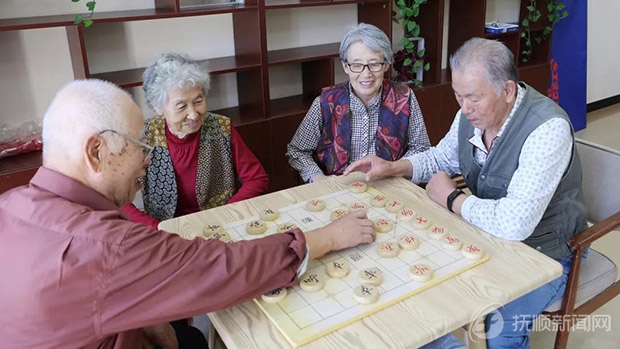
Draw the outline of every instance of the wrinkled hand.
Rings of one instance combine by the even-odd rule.
[[[439,171],[433,176],[426,186],[427,195],[434,201],[444,207],[446,207],[447,198],[451,192],[457,188],[457,183],[449,177],[447,173],[443,171]]]
[[[393,164],[395,163],[383,159],[375,155],[369,155],[350,164],[344,171],[343,175],[347,175],[355,171],[358,171],[366,173],[365,180],[369,181],[386,177],[393,176]]]
[[[318,258],[328,252],[345,249],[351,247],[364,243],[372,243],[375,239],[375,231],[373,222],[367,218],[366,213],[361,210],[356,210],[319,229],[306,233],[306,241],[310,247],[310,253],[309,258],[312,259]]]
[[[163,349],[178,349],[178,341],[173,327],[168,323],[163,323],[143,328],[145,339],[143,348],[151,348],[155,346],[152,344],[158,344]]]

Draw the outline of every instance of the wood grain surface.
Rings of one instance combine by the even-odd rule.
[[[423,189],[402,178],[390,178],[367,183],[390,197],[399,200],[433,221],[457,233],[465,241],[475,242],[490,255],[490,260],[418,294],[343,328],[328,334],[299,348],[416,348],[458,328],[473,322],[495,309],[560,276],[562,269],[560,264],[520,242],[507,241],[487,234],[430,200]],[[217,222],[225,224],[257,215],[262,208],[279,208],[345,189],[355,180],[363,180],[362,173],[355,173],[347,177],[333,177],[325,181],[303,185],[252,199],[165,221],[159,224],[159,228],[186,237],[193,235],[206,224]],[[228,348],[290,348],[290,345],[253,301],[241,305],[209,314],[211,321]]]

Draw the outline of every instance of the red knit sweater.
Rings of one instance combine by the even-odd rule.
[[[200,131],[181,139],[172,134],[166,124],[166,138],[176,178],[178,199],[175,217],[193,213],[199,211],[196,195],[196,185]],[[244,142],[234,127],[231,124],[231,147],[233,162],[238,180],[241,184],[236,193],[229,199],[228,204],[261,195],[267,190],[269,180],[266,172],[258,160]],[[132,221],[157,228],[159,221],[140,210],[131,203],[121,208],[128,215]]]

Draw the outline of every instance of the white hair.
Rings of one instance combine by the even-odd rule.
[[[42,136],[43,142],[43,160],[45,164],[47,157],[60,160],[74,161],[81,156],[85,144],[89,137],[108,128],[126,134],[128,126],[124,118],[120,96],[125,95],[131,99],[129,94],[112,83],[100,80],[91,79],[89,80],[77,80],[68,84],[58,91],[43,118]],[[114,153],[120,152],[126,144],[124,140],[112,133],[108,132],[101,135],[106,138],[110,151]]]

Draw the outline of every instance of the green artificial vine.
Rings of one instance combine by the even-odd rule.
[[[96,0],[90,0],[85,3],[86,7],[90,13],[87,15],[83,15],[79,14],[75,16],[74,25],[78,25],[82,24],[84,27],[88,27],[92,25],[94,21],[93,20],[94,12],[96,4]],[[75,3],[82,1],[80,0],[70,0]]]
[[[549,21],[549,25],[546,26],[540,34],[532,33],[531,28],[531,24],[539,21],[542,16],[541,12],[537,7],[537,0],[529,0],[530,4],[527,8],[529,14],[522,21],[521,23],[525,31],[520,35],[523,40],[525,47],[521,52],[521,62],[527,62],[530,60],[533,53],[533,41],[540,44],[551,34],[556,23],[568,16],[568,13],[565,9],[565,4],[556,0],[546,0],[548,12],[546,17]]]
[[[420,33],[420,26],[414,19],[420,15],[420,6],[427,3],[429,0],[395,0],[396,11],[393,11],[392,15],[394,23],[400,23],[404,32],[404,36],[399,43],[403,48],[394,54],[394,68],[397,73],[396,80],[403,81],[413,81],[415,86],[421,86],[421,81],[414,78],[415,72],[421,68],[425,71],[430,70],[430,63],[424,64],[423,58],[425,54],[425,49],[419,49],[417,42],[410,40],[410,38],[418,37]]]

